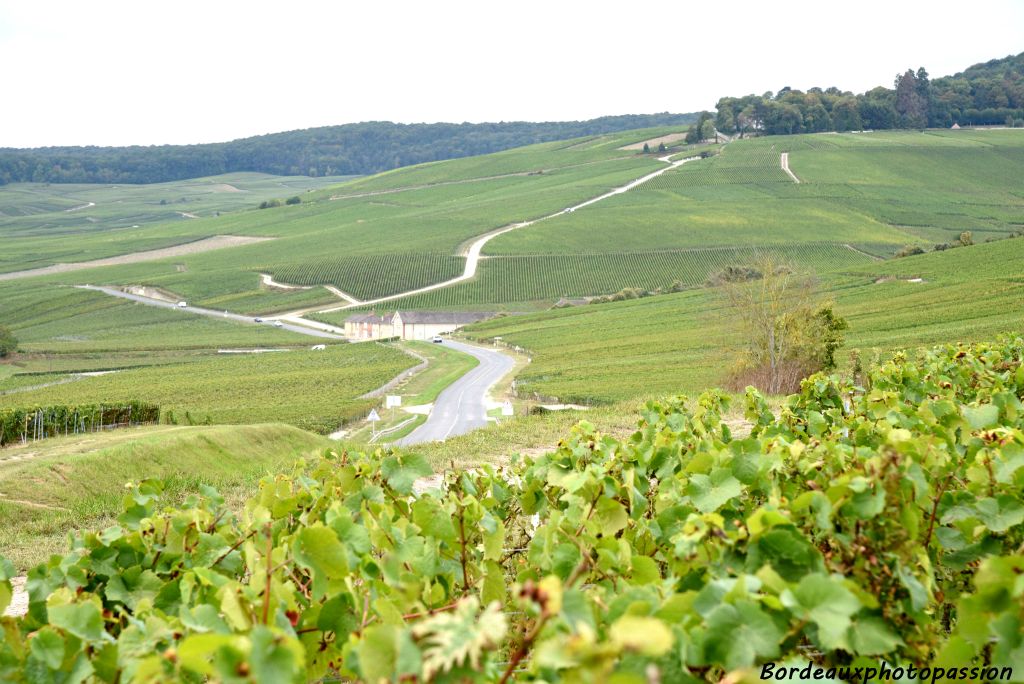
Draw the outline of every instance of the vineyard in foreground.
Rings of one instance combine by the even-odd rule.
[[[29,571],[29,615],[3,619],[0,671],[9,682],[94,677],[101,681],[306,681],[340,677],[344,681],[492,682],[525,681],[707,682],[756,680],[763,667],[837,666],[841,680],[855,679],[842,668],[915,667],[928,682],[977,679],[1024,680],[1024,365],[1024,340],[940,348],[911,359],[902,354],[852,381],[815,375],[774,415],[758,392],[746,392],[749,436],[736,435],[722,419],[728,399],[712,390],[693,403],[676,398],[648,405],[633,437],[619,442],[582,423],[551,453],[519,460],[509,469],[448,472],[440,489],[416,493],[414,483],[431,472],[423,457],[400,452],[332,453],[268,480],[236,516],[210,488],[178,510],[161,505],[159,481],[143,481],[129,492],[117,526],[76,537],[68,554]],[[0,609],[10,597],[8,564],[0,573]]]

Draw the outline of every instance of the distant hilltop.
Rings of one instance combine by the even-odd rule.
[[[372,174],[414,164],[490,153],[532,144],[650,127],[692,124],[696,114],[665,113],[609,116],[583,121],[557,122],[528,122],[401,124],[389,122],[367,122],[284,132],[209,144],[114,147],[53,147],[26,149],[0,148],[0,184],[15,182],[82,183],[155,183],[244,171],[283,175],[332,176]]]

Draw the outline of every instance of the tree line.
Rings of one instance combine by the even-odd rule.
[[[921,129],[929,127],[992,125],[1024,126],[1024,53],[976,65],[952,76],[932,79],[923,67],[897,74],[892,88],[877,87],[859,95],[833,87],[809,89],[805,92],[786,87],[775,93],[721,98],[716,105],[715,128],[725,134],[787,134],[874,129]]]
[[[495,152],[529,144],[657,126],[687,124],[694,120],[694,114],[665,114],[608,116],[585,121],[559,122],[533,122],[404,124],[371,122],[307,129],[246,138],[224,143],[207,144],[115,147],[54,147],[27,149],[0,148],[0,184],[15,182],[82,183],[154,183],[243,171],[262,172],[271,174],[321,176],[370,174],[413,164]]]

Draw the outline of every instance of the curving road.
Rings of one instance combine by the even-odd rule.
[[[101,292],[113,296],[152,306],[170,309],[212,317],[221,320],[225,320],[252,325],[266,325],[270,323],[259,324],[255,322],[253,317],[230,313],[222,310],[213,310],[194,306],[180,307],[174,303],[124,292],[115,288],[86,285],[80,285],[75,288]],[[341,340],[347,339],[343,336],[301,325],[282,322],[281,329],[314,337]]]
[[[402,439],[397,440],[395,444],[403,446],[433,441],[441,441],[486,426],[486,396],[491,387],[513,369],[514,361],[511,357],[498,351],[449,340],[445,340],[444,344],[451,348],[474,356],[480,363],[440,393],[426,422]]]

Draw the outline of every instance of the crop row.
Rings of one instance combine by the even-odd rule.
[[[414,254],[392,253],[366,256],[331,258],[275,268],[273,274],[277,281],[299,285],[333,285],[358,298],[369,298],[394,294],[456,277],[464,271],[465,258],[442,254]]]
[[[836,243],[812,243],[786,247],[727,247],[614,254],[594,254],[493,257],[482,260],[476,281],[411,297],[401,301],[400,306],[409,308],[454,307],[483,304],[514,303],[611,294],[625,288],[655,289],[669,287],[676,281],[687,287],[699,286],[714,271],[729,265],[748,263],[767,250],[800,266],[823,273],[868,262],[867,256]]]
[[[160,422],[160,406],[134,400],[130,400],[122,403],[72,406],[67,405],[43,406],[0,409],[0,447],[18,441],[37,440],[64,434],[75,434],[118,427]]]

